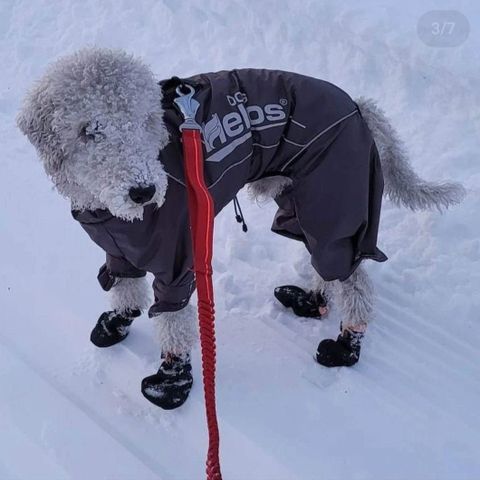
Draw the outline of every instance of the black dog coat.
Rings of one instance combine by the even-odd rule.
[[[287,176],[293,181],[275,199],[279,207],[272,226],[274,232],[304,242],[311,255],[312,265],[325,280],[346,280],[364,258],[385,261],[385,255],[376,247],[383,187],[383,180],[378,153],[371,134],[356,105],[346,93],[328,82],[296,74],[278,71],[246,69],[197,75],[183,81],[196,88],[195,98],[201,103],[196,119],[201,126],[205,160],[205,180],[214,200],[216,214],[229,203],[246,183],[270,176]],[[106,251],[107,259],[99,274],[99,280],[105,290],[111,288],[117,277],[140,277],[149,272],[154,274],[155,302],[148,313],[152,316],[164,311],[176,311],[186,306],[194,289],[193,266],[180,134],[178,127],[183,121],[173,102],[178,81],[162,81],[165,124],[170,134],[170,142],[160,153],[159,157],[169,178],[165,202],[161,208],[146,205],[143,219],[130,222],[118,219],[105,210],[73,212],[74,216],[94,241]]]

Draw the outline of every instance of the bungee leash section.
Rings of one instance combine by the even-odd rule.
[[[181,84],[176,90],[178,97],[173,100],[184,117],[184,122],[180,127],[183,145],[184,166],[191,229],[194,263],[194,268],[198,298],[198,311],[202,361],[204,392],[209,441],[206,468],[207,480],[221,480],[221,474],[219,456],[219,432],[216,411],[215,384],[216,356],[215,331],[214,300],[211,263],[213,248],[214,204],[205,182],[203,170],[204,162],[201,138],[201,128],[195,120],[195,116],[200,104],[193,97],[195,90],[191,85]]]

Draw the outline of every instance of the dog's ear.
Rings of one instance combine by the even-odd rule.
[[[54,120],[56,111],[54,103],[48,91],[48,87],[38,85],[30,91],[25,99],[23,106],[17,116],[17,126],[35,147],[43,162],[47,173],[51,175],[55,174],[60,168],[65,157],[62,143],[59,135],[54,126]]]
[[[164,122],[163,117],[163,110],[158,110],[160,111],[153,112],[149,114],[147,120],[146,125],[147,131],[154,135],[159,143],[160,150],[168,144],[169,140],[169,134]]]

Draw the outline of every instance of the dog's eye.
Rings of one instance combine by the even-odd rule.
[[[105,138],[105,134],[103,132],[103,128],[101,124],[97,121],[93,122],[89,122],[83,125],[80,130],[80,138],[86,142],[90,141],[94,141],[96,144]]]

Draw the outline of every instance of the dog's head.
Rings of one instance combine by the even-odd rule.
[[[168,143],[168,134],[163,122],[163,111],[161,105],[162,92],[150,69],[140,61],[122,51],[101,49],[86,49],[60,59],[52,65],[29,93],[17,118],[18,126],[36,148],[47,172],[60,193],[70,199],[74,208],[81,209],[108,208],[114,216],[128,220],[142,218],[144,205],[152,203],[162,206],[167,185],[167,177],[158,158],[159,150]]]

